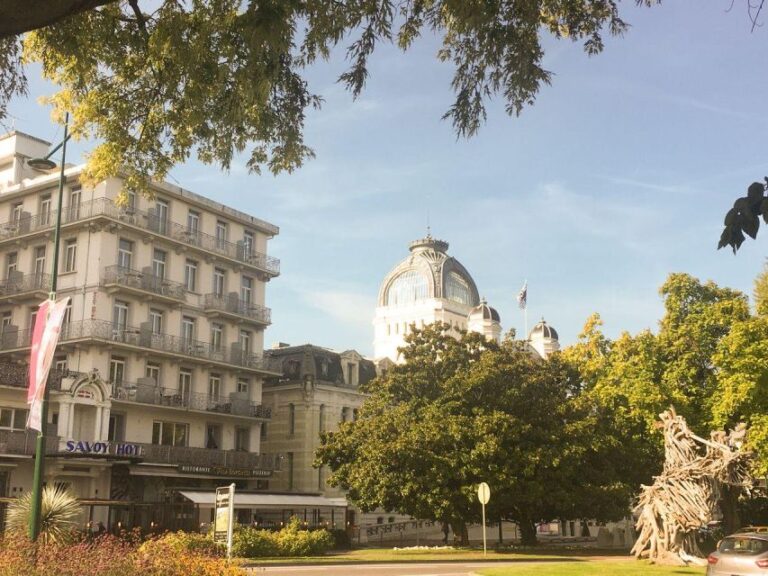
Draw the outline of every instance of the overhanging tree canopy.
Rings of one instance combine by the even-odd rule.
[[[102,141],[90,157],[86,178],[96,181],[123,171],[128,189],[145,189],[149,177],[163,179],[170,167],[196,153],[200,160],[229,168],[235,153],[250,149],[249,170],[291,171],[313,154],[302,138],[306,111],[321,104],[321,98],[309,90],[302,71],[319,58],[327,58],[336,45],[345,45],[351,66],[339,79],[357,96],[364,87],[368,73],[368,60],[380,43],[394,42],[405,51],[425,31],[442,36],[438,59],[453,64],[455,103],[444,113],[460,136],[474,135],[485,119],[485,102],[494,95],[503,95],[509,115],[532,103],[540,87],[550,81],[551,73],[543,68],[542,34],[581,41],[590,55],[603,50],[603,32],[620,35],[627,27],[614,0],[457,1],[453,0],[222,0],[156,1],[56,0],[44,3],[18,0],[0,2],[0,120],[12,95],[24,93],[26,86],[20,46],[23,39],[25,59],[42,63],[45,76],[62,88],[52,99],[59,117],[66,109],[72,113],[74,137],[91,136]],[[637,4],[654,5],[659,0],[635,0]]]

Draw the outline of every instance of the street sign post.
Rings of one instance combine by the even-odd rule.
[[[226,543],[227,547],[227,557],[231,558],[234,512],[234,499],[235,485],[234,483],[229,486],[216,488],[215,505],[214,532],[214,542]]]
[[[483,541],[484,555],[487,555],[486,521],[485,514],[485,505],[489,502],[490,498],[490,490],[489,486],[486,482],[482,482],[478,487],[478,498],[482,506],[482,514],[483,536]]]

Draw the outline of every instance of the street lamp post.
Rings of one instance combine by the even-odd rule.
[[[41,406],[41,429],[38,433],[35,446],[35,463],[32,487],[32,497],[29,524],[29,537],[34,542],[40,534],[41,522],[42,483],[44,472],[46,441],[46,434],[49,390],[46,385]],[[57,289],[58,266],[60,246],[60,233],[63,202],[63,191],[65,180],[66,145],[69,138],[68,129],[69,114],[65,113],[64,140],[50,152],[47,156],[28,160],[27,164],[34,168],[51,170],[57,166],[50,158],[59,148],[62,148],[58,194],[58,204],[54,234],[54,245],[50,292],[49,298],[55,301]]]

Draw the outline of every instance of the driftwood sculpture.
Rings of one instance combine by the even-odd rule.
[[[631,552],[638,558],[647,558],[658,564],[706,564],[696,541],[696,532],[712,521],[718,505],[723,484],[747,490],[751,489],[751,479],[748,472],[751,454],[741,449],[746,433],[745,425],[741,424],[728,434],[722,431],[712,432],[709,441],[692,434],[683,417],[676,414],[673,407],[659,415],[664,432],[665,458],[663,470],[651,486],[643,486],[635,512],[638,516],[636,527],[639,536]]]

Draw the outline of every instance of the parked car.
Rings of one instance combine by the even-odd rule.
[[[708,556],[707,576],[737,576],[768,575],[768,532],[738,532],[724,538],[718,545],[717,550]]]

